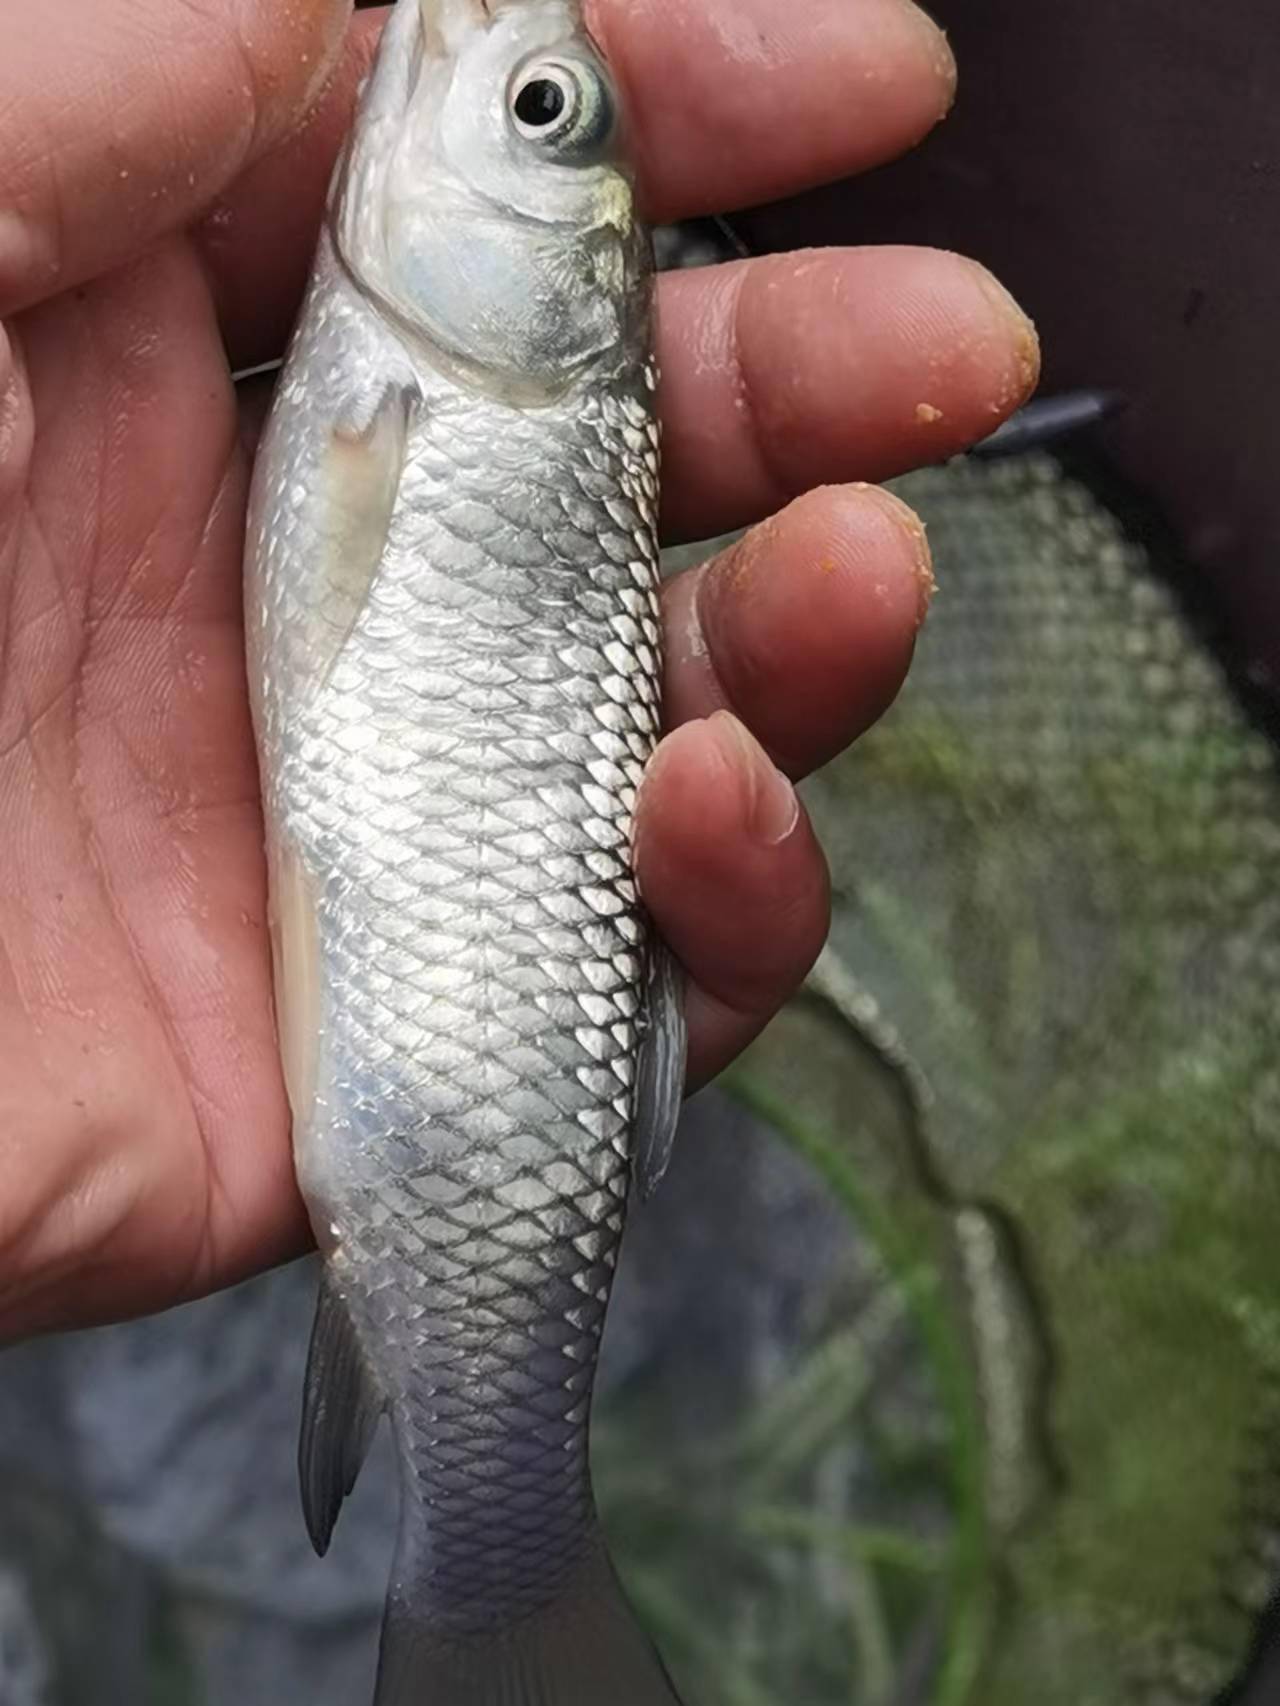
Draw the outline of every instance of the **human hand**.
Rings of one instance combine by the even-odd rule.
[[[311,256],[326,180],[380,16],[348,22],[346,0],[64,0],[5,23],[0,68],[0,1217],[0,1337],[162,1307],[240,1278],[305,1246],[272,1020],[261,821],[241,648],[240,581],[243,516],[258,398],[236,394],[230,372],[279,354]],[[785,256],[665,279],[661,295],[668,534],[701,538],[779,511],[724,558],[668,586],[670,733],[643,787],[637,825],[638,876],[652,912],[691,975],[692,1077],[701,1082],[725,1064],[794,989],[826,930],[826,868],[787,783],[839,751],[889,704],[904,674],[931,585],[922,529],[898,503],[856,482],[943,457],[989,431],[1027,396],[1037,373],[1035,334],[984,272],[953,256],[901,250]],[[593,0],[592,21],[631,100],[646,211],[660,220],[772,198],[872,165],[916,141],[948,108],[954,76],[944,38],[905,0]]]

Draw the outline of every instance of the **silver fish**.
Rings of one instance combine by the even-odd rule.
[[[307,1524],[322,1552],[382,1412],[389,1414],[402,1475],[402,1516],[384,1627],[376,1706],[670,1706],[675,1692],[617,1588],[595,1515],[588,1470],[588,1406],[630,1182],[653,1189],[669,1155],[683,1085],[684,1031],[680,974],[648,928],[631,874],[630,839],[636,788],[659,733],[658,463],[649,240],[635,213],[616,90],[572,0],[399,0],[337,174],[310,289],[257,463],[246,560],[249,663],[266,814],[278,1020],[299,1179],[326,1262],[305,1393],[300,1459]]]

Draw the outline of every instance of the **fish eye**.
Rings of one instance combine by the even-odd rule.
[[[514,112],[523,129],[531,133],[541,133],[553,126],[563,117],[570,103],[561,80],[551,77],[536,77],[525,83],[517,94],[514,104]]]
[[[602,72],[584,61],[541,60],[525,67],[513,81],[508,99],[512,126],[525,141],[542,145],[558,156],[579,157],[603,147],[614,131],[614,101]]]

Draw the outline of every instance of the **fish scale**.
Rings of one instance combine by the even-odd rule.
[[[328,876],[318,908],[327,987],[343,997],[334,1008],[327,1087],[329,1143],[355,1133],[345,1223],[364,1229],[339,1241],[340,1266],[384,1275],[365,1300],[366,1334],[398,1433],[423,1485],[433,1536],[420,1595],[446,1598],[450,1623],[492,1622],[548,1602],[594,1532],[587,1478],[587,1400],[627,1194],[642,922],[628,855],[635,790],[659,729],[658,565],[654,540],[658,447],[648,370],[642,395],[529,417],[463,398],[427,411],[409,437],[395,520],[370,597],[325,686],[265,693],[264,726],[289,727],[273,800],[284,838]],[[309,609],[297,579],[266,575],[267,630],[313,626],[331,589],[318,579]],[[545,495],[574,494],[565,527],[547,533]],[[395,1281],[406,1262],[415,1265],[411,1288]],[[596,486],[587,474],[609,481],[608,512]],[[597,513],[597,535],[577,524]]]

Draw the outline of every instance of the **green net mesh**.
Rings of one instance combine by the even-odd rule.
[[[647,1494],[615,1482],[614,1517],[642,1595],[698,1706],[748,1706],[781,1699],[891,1706],[926,1700],[1001,1706],[1206,1706],[1239,1674],[1280,1571],[1280,1103],[1276,1003],[1280,974],[1280,785],[1272,747],[1252,725],[1140,546],[1054,461],[1035,459],[927,471],[900,487],[929,523],[942,586],[908,686],[881,728],[807,787],[808,803],[831,853],[837,903],[831,948],[808,989],[735,1072],[733,1091],[779,1130],[852,1219],[859,1247],[747,1417],[699,1442],[665,1526],[641,1521]]]

